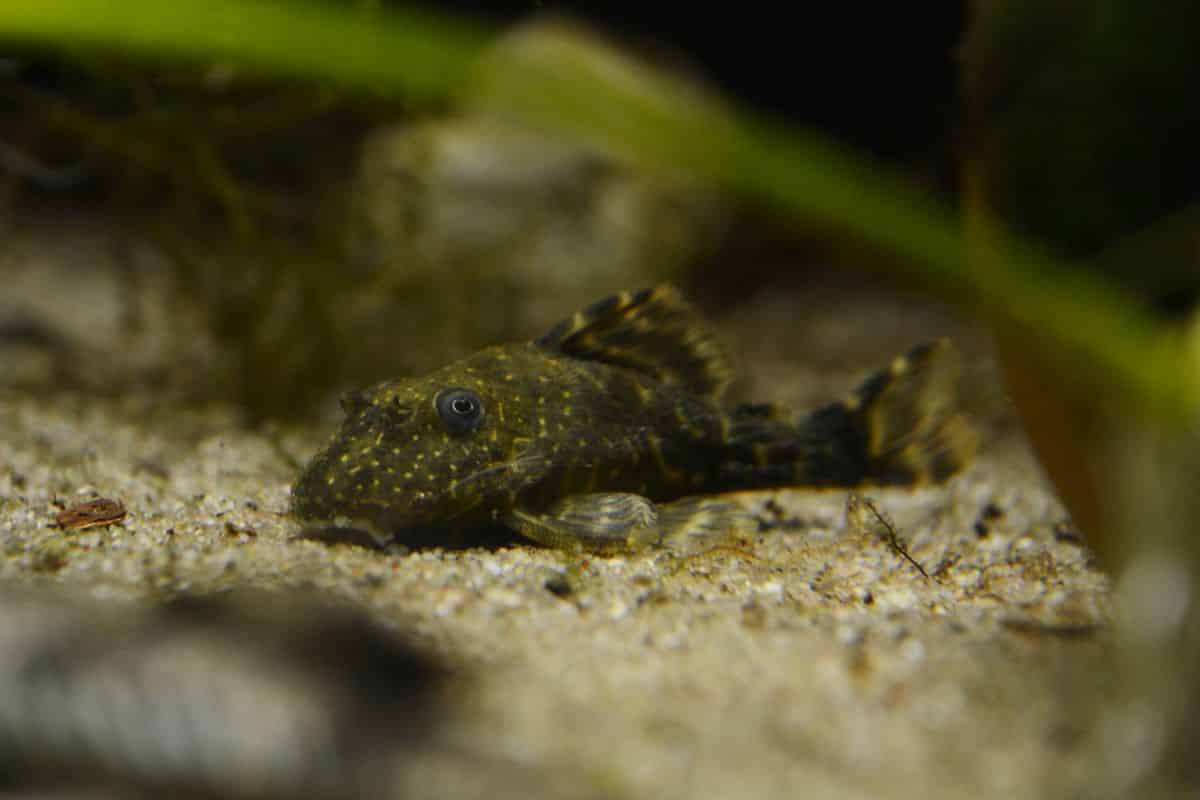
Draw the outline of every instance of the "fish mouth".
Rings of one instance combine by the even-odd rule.
[[[414,525],[419,526],[427,523],[431,512],[429,498],[418,491],[408,498],[381,498],[369,492],[356,491],[343,480],[336,480],[337,473],[326,468],[327,464],[335,455],[320,454],[298,478],[291,491],[291,510],[294,516],[313,527],[351,528],[367,532],[376,540],[384,542],[392,538],[395,531]]]
[[[384,523],[386,509],[378,506],[358,507],[352,513],[313,513],[312,509],[295,508],[294,513],[304,523],[303,538],[333,539],[343,538],[340,532],[357,531],[365,534],[379,546],[387,545],[394,537],[396,529]]]
[[[493,542],[498,545],[509,543],[512,537],[511,533],[498,534],[504,527],[476,521],[472,524],[460,525],[450,520],[441,520],[431,523],[408,521],[394,525],[382,522],[378,516],[363,515],[361,511],[355,515],[339,514],[323,518],[315,517],[304,518],[304,526],[294,538],[330,545],[354,545],[373,550],[385,550],[389,552],[407,552],[412,549],[422,549],[434,547],[456,549],[477,546],[481,543]]]
[[[300,540],[316,541],[326,544],[345,544],[358,545],[368,549],[382,549],[393,543],[394,537],[390,533],[385,535],[367,521],[338,518],[331,520],[314,520],[306,521],[304,526],[294,538]]]
[[[336,539],[341,538],[339,532],[357,531],[370,537],[372,541],[381,546],[408,539],[411,532],[427,531],[440,526],[441,519],[433,506],[432,497],[415,497],[412,502],[402,505],[382,503],[368,500],[334,506],[300,502],[294,502],[293,514],[304,523],[306,532],[318,534],[315,538],[329,538],[319,532],[324,531]]]

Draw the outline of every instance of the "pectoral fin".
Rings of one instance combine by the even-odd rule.
[[[530,511],[518,508],[510,510],[505,521],[508,526],[537,543],[557,549],[596,552],[614,552],[632,550],[656,543],[659,517],[658,510],[653,502],[639,495],[624,493],[595,493],[571,496],[559,501],[544,511]]]
[[[694,553],[708,548],[726,546],[748,537],[759,530],[758,521],[751,513],[735,502],[709,497],[690,497],[660,506],[659,512],[660,545],[687,553]]]
[[[541,545],[559,549],[600,553],[629,552],[653,546],[678,547],[688,551],[725,544],[756,529],[757,523],[751,515],[735,503],[708,498],[688,498],[660,506],[640,495],[625,493],[595,493],[569,496],[543,511],[512,509],[504,520],[508,526]]]

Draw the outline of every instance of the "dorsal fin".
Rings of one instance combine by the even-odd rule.
[[[729,382],[731,374],[726,357],[707,324],[696,310],[686,302],[676,288],[667,283],[635,293],[623,292],[600,301],[560,323],[536,341],[537,345],[578,359],[602,362],[638,371],[664,383],[681,385],[702,396],[718,399]]]

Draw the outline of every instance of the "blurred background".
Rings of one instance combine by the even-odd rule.
[[[883,285],[863,269],[886,257],[814,223],[791,220],[706,182],[498,123],[449,99],[428,100],[257,75],[225,63],[186,66],[147,63],[121,53],[9,47],[0,74],[0,222],[10,247],[0,264],[8,290],[0,306],[0,337],[7,383],[117,391],[148,383],[197,400],[233,400],[251,420],[312,415],[339,389],[430,368],[485,344],[536,335],[572,310],[612,292],[665,280],[678,281],[714,314],[733,313],[781,286],[792,287],[802,306],[773,312],[795,326],[833,306],[860,305],[864,318],[880,317],[881,335],[817,318],[813,342],[793,334],[777,356],[858,371],[885,354],[848,339],[892,339],[906,306],[872,294],[844,295],[837,289]],[[947,4],[914,25],[900,10],[875,10],[868,21],[852,6],[806,10],[802,18],[616,4],[460,3],[443,6],[505,29],[553,35],[554,21],[568,17],[591,26],[597,47],[617,49],[705,94],[721,94],[859,150],[918,186],[951,199],[958,193],[962,122],[956,49],[966,21],[966,4]],[[912,329],[894,349],[946,328],[944,322]],[[331,3],[371,15],[387,3]],[[763,391],[788,376],[767,377],[744,391]],[[753,328],[742,337],[763,343],[779,340]],[[940,313],[926,302],[914,314]]]

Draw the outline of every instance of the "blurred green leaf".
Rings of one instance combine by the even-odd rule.
[[[317,5],[304,2],[266,2],[255,0],[173,0],[167,4],[138,0],[3,0],[0,4],[0,35],[53,46],[86,46],[206,61],[228,61],[249,67],[388,91],[399,91],[418,98],[443,97],[462,81],[473,58],[487,40],[485,28],[465,20],[413,10],[376,13],[345,6]]]
[[[1116,396],[1170,419],[1187,415],[1200,404],[1200,384],[1182,340],[1118,290],[1080,268],[1057,262],[1040,249],[995,230],[984,236],[990,253],[968,260],[968,238],[960,219],[943,205],[908,186],[869,161],[804,132],[744,113],[622,56],[591,37],[565,27],[559,37],[491,39],[484,28],[470,21],[415,10],[368,14],[356,8],[292,3],[178,0],[169,4],[134,0],[6,0],[0,3],[0,36],[50,46],[81,45],[183,59],[231,62],[248,68],[327,80],[419,99],[462,98],[540,126],[621,149],[635,156],[707,177],[791,215],[818,222],[895,253],[897,266],[922,285],[1052,340]]]

